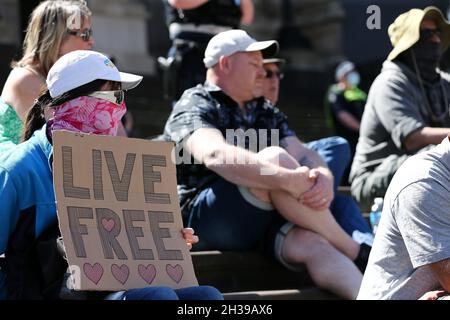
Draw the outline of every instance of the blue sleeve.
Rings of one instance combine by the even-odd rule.
[[[17,224],[20,212],[17,189],[12,179],[10,174],[4,169],[0,167],[0,203],[1,207],[0,214],[0,255],[5,253],[8,244],[8,240],[16,225]]]

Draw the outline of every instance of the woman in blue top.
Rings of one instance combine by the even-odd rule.
[[[80,50],[67,54],[58,60],[50,70],[46,81],[48,89],[35,103],[27,117],[24,135],[25,142],[0,157],[0,201],[2,208],[0,215],[0,255],[5,254],[1,269],[7,274],[0,274],[0,292],[3,298],[16,299],[46,299],[71,298],[72,290],[61,290],[67,265],[61,253],[62,246],[56,241],[59,232],[58,228],[52,176],[52,133],[57,130],[64,130],[105,135],[116,135],[121,118],[126,110],[123,97],[124,90],[132,89],[140,83],[143,77],[119,72],[112,62],[105,56],[97,52]],[[222,299],[221,294],[213,287],[192,287],[175,291],[165,287],[151,287],[112,294],[108,298],[119,299]],[[192,229],[183,229],[182,232],[189,248],[198,241]]]

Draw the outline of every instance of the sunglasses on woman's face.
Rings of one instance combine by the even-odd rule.
[[[93,97],[109,101],[118,105],[122,104],[124,100],[124,91],[122,90],[118,90],[114,91],[97,91],[90,94],[88,96]]]
[[[88,28],[83,31],[75,31],[69,30],[67,33],[74,36],[80,37],[83,41],[88,42],[91,38],[93,36],[93,32],[92,28]]]

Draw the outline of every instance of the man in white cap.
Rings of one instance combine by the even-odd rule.
[[[262,97],[262,85],[265,74],[262,59],[275,55],[279,48],[276,41],[258,42],[242,30],[231,30],[219,34],[211,39],[205,52],[205,65],[208,69],[206,83],[185,92],[174,108],[165,128],[165,138],[177,142],[176,155],[183,157],[178,166],[179,193],[185,224],[194,227],[202,241],[198,250],[216,249],[241,251],[261,249],[289,268],[295,269],[300,263],[304,263],[316,284],[346,299],[355,299],[362,276],[355,263],[364,270],[368,250],[367,245],[358,245],[336,222],[328,209],[333,196],[333,176],[319,155],[297,143],[293,143],[295,134],[289,127],[285,116]],[[255,145],[264,146],[259,150],[253,150]],[[278,139],[285,148],[279,148]]]
[[[450,92],[449,75],[440,71],[438,67],[442,53],[449,48],[450,40],[450,25],[437,7],[428,7],[424,9],[413,9],[400,15],[390,26],[388,31],[393,48],[383,66],[382,72],[375,80],[371,87],[361,123],[360,136],[350,174],[352,194],[363,208],[369,208],[376,197],[383,197],[393,176],[401,164],[411,155],[440,143],[450,132],[450,116],[449,112]]]

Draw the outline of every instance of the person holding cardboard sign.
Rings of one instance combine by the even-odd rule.
[[[60,251],[65,247],[58,244],[56,240],[59,234],[52,174],[53,154],[52,138],[55,131],[63,130],[101,135],[115,136],[121,118],[126,110],[124,102],[124,91],[136,87],[142,80],[141,76],[119,72],[115,66],[105,55],[91,51],[79,50],[66,54],[57,61],[50,70],[46,81],[48,90],[36,100],[27,117],[24,135],[26,141],[0,158],[0,201],[2,205],[0,229],[0,254],[5,254],[0,275],[0,292],[2,298],[15,299],[60,299],[62,293],[67,294],[62,281],[68,266]],[[175,291],[165,287],[156,287],[130,290],[110,295],[110,299],[222,299],[221,295],[215,288],[195,286]],[[189,247],[199,241],[192,229],[183,229],[182,233]],[[43,111],[48,108],[52,109],[52,119],[46,119]],[[102,298],[106,295],[99,293]]]

